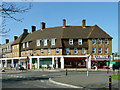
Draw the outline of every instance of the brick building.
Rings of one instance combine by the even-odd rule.
[[[54,27],[46,28],[44,22],[41,22],[41,29],[37,31],[35,26],[31,26],[31,31],[29,34],[27,29],[24,29],[23,32],[20,37],[16,38],[13,43],[12,46],[12,57],[17,59],[13,62],[16,63],[18,63],[23,65],[26,66],[26,64],[28,64],[30,65],[30,69],[32,68],[32,64],[36,65],[35,66],[35,68],[44,68],[48,66],[53,67],[54,64],[56,68],[86,68],[88,65],[88,68],[93,68],[90,66],[95,66],[93,65],[97,64],[99,68],[103,68],[107,66],[109,66],[111,59],[109,56],[111,57],[112,53],[112,37],[105,32],[98,26],[97,25],[91,26],[86,26],[86,20],[82,20],[82,26],[68,26],[66,25],[66,21],[67,20],[63,19],[63,25],[58,27]],[[27,62],[26,59],[28,59],[28,63]]]

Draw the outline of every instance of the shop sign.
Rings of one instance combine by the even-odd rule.
[[[93,58],[100,59],[108,59],[108,55],[93,55]]]

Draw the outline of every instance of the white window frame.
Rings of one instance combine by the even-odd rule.
[[[85,54],[86,52],[85,48],[82,48],[82,54]]]
[[[17,56],[19,56],[18,52],[17,51]]]
[[[15,51],[15,55],[16,57],[16,53]]]
[[[25,57],[27,55],[27,51],[25,49]]]
[[[78,52],[77,48],[74,48],[74,54],[77,54]]]
[[[73,45],[73,39],[69,39],[69,44],[72,45]]]
[[[107,39],[105,39],[105,44],[106,44],[109,44],[108,43],[108,39]],[[107,40],[107,43],[106,42],[106,40]]]
[[[28,55],[32,55],[30,53],[30,50],[28,50]]]
[[[96,43],[96,40],[94,39],[92,39],[92,44],[97,44]],[[93,42],[94,40],[94,43]]]
[[[48,52],[48,54],[51,54],[51,49],[49,47]]]
[[[99,48],[98,49],[98,53],[102,53],[102,49],[103,48]],[[101,49],[100,51],[99,49],[100,49]]]
[[[36,40],[37,46],[40,46],[40,40]]]
[[[23,48],[25,48],[25,43],[23,43]]]
[[[47,39],[44,39],[44,46],[47,46]]]
[[[41,49],[41,54],[44,54],[44,49]]]
[[[70,49],[68,48],[66,48],[66,54],[69,54],[70,53]]]
[[[16,50],[16,46],[15,44],[15,48]]]
[[[98,44],[103,44],[102,43],[102,39],[98,39]],[[99,43],[99,42],[100,42],[101,43]]]
[[[52,38],[51,41],[51,45],[55,45],[55,38]]]
[[[56,48],[56,54],[59,54],[59,48]]]
[[[34,49],[33,52],[34,56],[36,53],[36,49]]]
[[[14,53],[13,51],[13,55],[14,57]]]
[[[96,53],[96,49],[97,48],[92,48],[92,52],[93,54],[93,49],[94,49],[94,53]]]
[[[105,52],[106,54],[106,49],[107,49],[107,54],[108,52],[108,48],[106,48],[105,47]]]
[[[82,39],[78,39],[78,44],[81,45],[82,45]]]
[[[27,47],[29,47],[29,42],[25,43],[27,44]]]
[[[19,45],[17,45],[17,48],[19,48]]]

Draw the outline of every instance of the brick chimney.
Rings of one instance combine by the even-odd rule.
[[[41,30],[45,29],[45,23],[43,22],[41,22]]]
[[[66,20],[64,18],[63,20],[63,28],[65,28],[66,24]]]
[[[84,24],[86,24],[86,20],[84,18],[82,21],[82,26],[84,29],[86,25]]]
[[[23,33],[27,33],[29,31],[27,29],[23,29]]]
[[[18,37],[19,36],[14,36],[14,42]]]
[[[31,26],[31,33],[35,31],[36,31],[36,26]]]
[[[9,43],[9,39],[5,39],[5,44]]]

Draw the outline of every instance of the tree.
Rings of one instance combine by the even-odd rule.
[[[19,22],[22,22],[23,18],[16,18],[15,16],[16,14],[25,13],[30,9],[31,9],[32,5],[31,3],[30,3],[26,5],[25,4],[27,3],[23,4],[19,4],[16,2],[3,2],[0,6],[0,16],[2,19],[0,21],[1,21],[0,30],[0,36],[6,36],[6,34],[11,30],[7,30],[5,29],[6,25],[5,22],[7,21],[5,20],[9,18]]]

